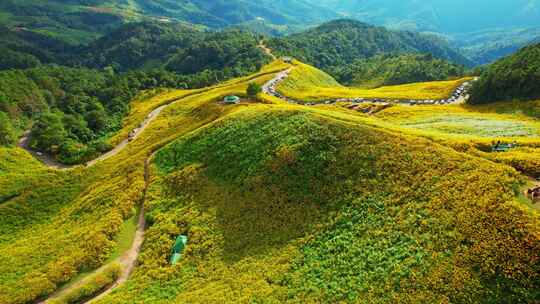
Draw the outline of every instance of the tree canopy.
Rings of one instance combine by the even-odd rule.
[[[479,104],[513,99],[526,100],[536,99],[540,98],[540,44],[536,44],[522,49],[517,53],[500,60],[493,64],[483,71],[479,79],[473,87],[470,100],[470,103]]]

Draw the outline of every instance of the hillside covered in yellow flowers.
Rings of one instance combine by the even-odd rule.
[[[313,105],[293,104],[263,93],[252,99],[245,95],[249,82],[263,85],[290,68],[290,76],[279,85],[277,90],[290,98],[312,100],[344,97],[445,99],[465,80],[413,84],[369,90],[345,88],[321,71],[298,62],[292,64],[277,60],[252,75],[198,90],[171,90],[141,97],[132,102],[130,115],[124,120],[123,129],[109,139],[111,145],[125,144],[121,149],[97,162],[61,170],[48,168],[21,148],[0,148],[0,303],[81,303],[93,298],[95,303],[513,303],[536,303],[540,297],[540,205],[523,194],[540,174],[540,101],[473,106],[462,104],[440,105],[367,104],[355,105],[347,101]],[[134,258],[135,268],[125,273],[117,263],[130,249],[136,237],[136,217],[143,214],[144,239]],[[188,236],[180,262],[170,265],[171,249],[178,235]],[[495,142],[512,143],[513,148],[505,152],[492,152]],[[131,131],[147,119],[148,123],[132,141],[125,141]],[[227,106],[221,102],[228,95],[241,96],[241,103]],[[148,114],[162,106],[156,117]],[[125,274],[125,281],[115,284]]]

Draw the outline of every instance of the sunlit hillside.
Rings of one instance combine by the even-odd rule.
[[[400,99],[400,100],[415,99],[441,99],[448,98],[460,84],[472,78],[464,78],[456,80],[446,81],[440,81],[391,86],[385,86],[374,89],[362,89],[342,86],[338,83],[329,75],[311,66],[296,62],[291,72],[289,77],[278,86],[278,91],[284,95],[297,100],[306,101],[320,101],[329,99],[350,98],[354,98],[358,97],[369,98]]]
[[[300,99],[349,97],[360,93],[381,98],[445,98],[461,81],[410,85],[369,90],[348,89],[314,68],[298,62],[292,66],[277,60],[257,73],[199,90],[169,90],[135,99],[120,131],[109,140],[112,145],[123,144],[116,154],[90,165],[63,170],[48,169],[20,148],[2,148],[0,166],[0,298],[0,303],[26,303],[49,298],[51,303],[76,303],[96,295],[124,272],[117,262],[130,247],[135,231],[133,219],[143,211],[146,223],[142,248],[135,267],[122,284],[97,299],[96,303],[340,303],[533,303],[540,295],[540,216],[538,205],[521,194],[540,161],[540,127],[536,121],[537,101],[516,108],[507,104],[478,107],[462,105],[432,106],[391,106],[373,114],[347,108],[345,104],[307,106],[291,104],[261,93],[255,98],[246,97],[248,82],[263,84],[274,78],[277,73],[292,67],[292,72],[279,88],[287,96]],[[187,236],[188,241],[179,264],[170,265],[171,247],[179,235]],[[514,151],[491,153],[491,145],[496,140],[520,144]],[[229,94],[243,97],[238,105],[225,105],[220,101]],[[146,121],[145,127],[132,141],[124,141],[131,130]]]

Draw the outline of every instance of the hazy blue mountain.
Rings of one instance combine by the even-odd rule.
[[[319,5],[323,5],[343,16],[357,19],[366,22],[401,29],[442,33],[457,47],[463,48],[464,54],[477,64],[485,64],[512,53],[525,45],[540,32],[540,0],[478,0],[474,1],[464,0],[436,0],[428,1],[406,0],[310,0]]]
[[[391,26],[415,28],[415,29],[451,33],[460,33],[477,31],[492,28],[498,28],[535,27],[540,26],[540,1],[536,0],[478,0],[474,1],[466,0],[434,0],[428,1],[402,0],[309,0],[320,5],[324,5],[333,10],[343,15],[353,17],[367,22]]]
[[[540,36],[540,28],[526,28],[524,29],[500,29],[486,30],[475,32],[456,35],[452,36],[451,40],[453,45],[460,48],[463,54],[478,64],[484,64],[492,62],[498,59],[516,52],[523,47],[536,42]]]

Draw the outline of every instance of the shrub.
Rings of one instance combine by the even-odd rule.
[[[249,82],[246,92],[248,97],[254,98],[255,97],[260,93],[262,92],[262,90],[261,85],[257,84],[258,83],[251,82],[250,84]]]
[[[0,113],[0,145],[7,146],[13,145],[16,141],[16,135],[12,125],[8,117],[5,113],[1,112]]]
[[[61,293],[59,296],[48,301],[51,304],[70,304],[81,303],[91,298],[106,288],[114,283],[119,276],[122,270],[121,264],[114,263],[99,271],[95,274],[92,274],[88,277],[83,279],[83,282],[70,288],[65,292]]]

